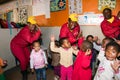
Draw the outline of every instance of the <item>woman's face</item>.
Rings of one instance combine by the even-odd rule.
[[[116,59],[116,58],[118,54],[118,53],[114,46],[110,46],[106,48],[105,53],[106,58],[111,61]]]
[[[35,24],[31,24],[30,23],[29,28],[31,31],[35,30],[36,25]]]
[[[109,19],[113,16],[112,15],[111,11],[106,9],[107,10],[104,10],[103,14],[105,19]]]
[[[69,27],[71,30],[74,29],[74,28],[77,24],[77,22],[73,21],[70,19],[68,22]]]

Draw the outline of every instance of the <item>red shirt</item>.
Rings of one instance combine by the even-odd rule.
[[[71,44],[77,41],[76,40],[76,39],[80,31],[80,26],[79,25],[75,26],[73,30],[71,32],[68,26],[68,23],[64,23],[66,24],[63,24],[61,28],[59,37],[61,38],[65,37],[69,37],[68,38]]]
[[[12,43],[16,43],[14,44],[18,45],[22,47],[26,47],[27,46],[35,40],[37,40],[40,36],[41,33],[39,29],[36,33],[35,31],[35,33],[31,32],[28,26],[24,26],[26,27],[22,28],[20,32],[12,39]]]
[[[101,24],[101,29],[103,33],[106,37],[115,38],[117,38],[120,33],[120,20],[116,19],[118,18],[114,16],[114,20],[111,24],[108,20],[107,22],[107,18],[106,20],[105,18]]]

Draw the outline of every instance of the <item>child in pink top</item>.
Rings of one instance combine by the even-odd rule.
[[[90,42],[85,40],[84,41],[82,37],[80,40],[79,38],[79,42],[78,40],[80,47],[80,51],[78,53],[76,60],[75,60],[73,72],[72,76],[72,80],[92,80],[92,71],[90,66],[91,60],[92,54],[91,56],[92,51],[91,51],[93,47],[93,44]]]
[[[35,68],[35,70],[37,78],[37,80],[40,80],[42,77],[42,80],[46,80],[46,72],[47,60],[45,54],[45,52],[40,48],[40,44],[39,41],[34,41],[33,44],[33,49],[30,56],[30,67],[33,73]],[[41,75],[42,75],[42,76],[41,77]]]

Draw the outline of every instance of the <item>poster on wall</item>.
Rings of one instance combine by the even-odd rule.
[[[69,6],[69,14],[75,13],[80,14],[82,13],[82,0],[68,0]]]
[[[66,0],[50,0],[50,11],[58,11],[66,9]]]
[[[103,14],[86,14],[82,15],[79,15],[78,17],[78,21],[79,25],[100,25],[100,24],[103,20],[104,19]]]
[[[27,22],[28,14],[28,7],[26,6],[21,6],[20,8],[19,6],[18,13],[18,19],[19,23],[23,23],[23,24]]]
[[[32,11],[32,15],[34,16],[45,15],[46,18],[50,18],[50,0],[33,0]]]
[[[98,6],[98,10],[102,11],[103,9],[107,7],[113,9],[115,8],[116,4],[116,0],[99,0]]]

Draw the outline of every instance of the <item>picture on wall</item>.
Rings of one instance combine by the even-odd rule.
[[[18,12],[18,22],[21,23],[25,24],[27,22],[28,14],[28,7],[26,6],[21,6],[23,7],[19,7]]]
[[[105,7],[106,8],[115,9],[116,5],[116,0],[99,0],[98,6],[98,10],[102,11]]]
[[[69,4],[69,14],[75,13],[80,14],[82,13],[82,0],[68,0]]]
[[[50,11],[58,11],[66,9],[66,0],[50,0]]]

